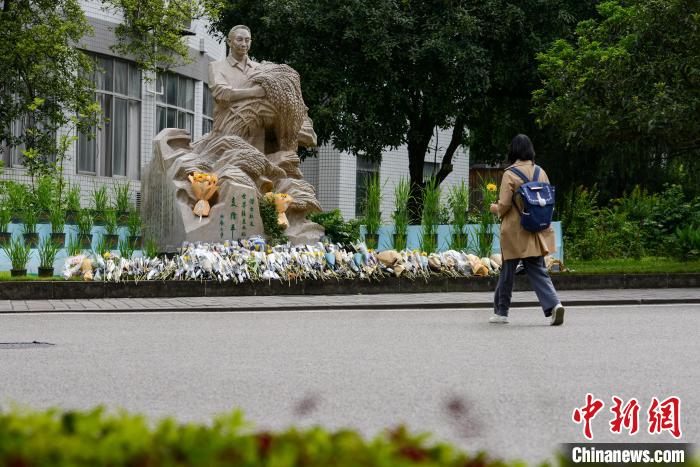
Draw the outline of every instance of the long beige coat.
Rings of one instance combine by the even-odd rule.
[[[538,256],[545,256],[556,251],[555,235],[552,227],[536,233],[526,231],[520,224],[520,214],[517,207],[513,206],[513,194],[523,182],[521,178],[511,171],[506,170],[503,176],[500,188],[498,204],[498,215],[501,220],[500,235],[501,254],[504,260]],[[518,161],[511,166],[517,168],[531,179],[534,173],[535,164],[531,161]],[[541,169],[539,181],[549,182],[547,175],[543,169]]]

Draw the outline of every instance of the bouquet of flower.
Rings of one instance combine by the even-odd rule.
[[[200,217],[208,217],[210,210],[210,206],[209,201],[218,189],[217,182],[217,176],[199,172],[195,172],[187,176],[192,185],[192,189],[197,201],[193,209],[195,215]]]

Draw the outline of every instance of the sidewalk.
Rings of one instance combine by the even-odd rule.
[[[62,300],[0,300],[0,313],[73,312],[115,312],[162,311],[185,312],[244,311],[297,311],[312,310],[393,309],[488,308],[492,306],[493,292],[456,292],[450,293],[385,294],[371,295],[337,295],[213,297],[85,299]],[[674,289],[564,290],[558,292],[563,303],[568,306],[587,305],[627,305],[693,303],[700,303],[700,289],[696,288]],[[513,293],[513,307],[538,306],[535,294],[530,291]]]

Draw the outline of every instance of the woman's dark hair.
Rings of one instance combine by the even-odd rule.
[[[518,160],[534,160],[535,156],[534,146],[528,136],[523,134],[517,134],[508,147],[508,162],[512,164]]]

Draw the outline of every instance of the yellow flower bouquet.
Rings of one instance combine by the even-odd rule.
[[[195,215],[200,217],[208,217],[211,208],[209,202],[209,201],[218,189],[217,182],[217,178],[215,175],[197,172],[195,172],[187,176],[192,185],[192,190],[197,201],[193,209]]]

